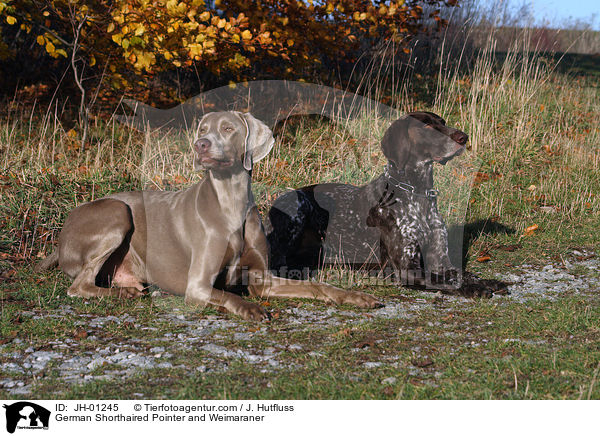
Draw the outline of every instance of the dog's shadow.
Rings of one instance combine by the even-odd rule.
[[[448,230],[449,251],[450,259],[455,266],[460,266],[464,272],[468,257],[468,251],[474,240],[483,235],[493,235],[504,234],[511,235],[517,232],[516,230],[494,220],[488,219],[484,219],[462,225],[457,225],[451,226]]]

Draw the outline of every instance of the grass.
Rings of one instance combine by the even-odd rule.
[[[206,364],[210,354],[200,348],[181,349],[169,360],[182,368],[154,369],[136,374],[126,380],[94,381],[83,384],[56,385],[57,371],[50,366],[34,386],[33,398],[131,398],[134,392],[147,398],[262,399],[301,398],[474,399],[555,399],[600,398],[600,391],[594,388],[600,354],[597,344],[600,339],[600,314],[597,295],[570,295],[557,302],[538,301],[526,305],[508,300],[464,303],[427,297],[417,317],[381,320],[364,318],[359,324],[293,329],[283,317],[261,327],[267,332],[241,341],[233,336],[241,331],[256,331],[255,324],[241,322],[236,329],[222,329],[214,332],[224,346],[234,349],[262,349],[276,346],[283,369],[263,372],[269,365],[251,365],[241,359],[222,359],[228,366],[225,372],[190,373],[189,369]],[[131,341],[151,345],[161,344],[170,350],[164,333],[178,334],[183,331],[159,320],[156,315],[162,310],[148,298],[139,301],[85,302],[68,300],[78,313],[61,320],[49,318],[35,320],[23,317],[15,324],[20,312],[16,306],[5,307],[2,328],[18,328],[20,337],[27,331],[27,346],[49,350],[48,342],[77,338],[77,323],[83,315],[110,315],[131,314],[141,325],[157,329],[149,332],[126,324],[109,324],[92,336],[76,339],[81,353],[104,348],[107,344]],[[67,298],[63,296],[50,298],[49,292],[41,292],[39,286],[22,286],[16,300],[37,308],[40,313],[49,313]],[[295,301],[272,302],[270,309],[274,314],[293,305],[325,315],[326,305]],[[418,300],[423,296],[407,290],[403,298]],[[191,320],[205,318],[210,312],[190,313]],[[397,291],[390,289],[377,289],[379,295],[394,295]],[[50,280],[41,285],[48,290],[52,285]],[[104,366],[98,374],[111,370],[111,366]],[[370,361],[381,366],[368,367]],[[291,344],[303,347],[298,351]]]
[[[341,308],[360,314],[360,323],[292,326],[288,308],[302,308],[328,319],[327,305],[293,300],[269,302],[269,310],[282,316],[260,326],[234,319],[237,328],[217,329],[213,337],[223,346],[261,350],[274,346],[283,365],[277,370],[236,359],[216,358],[202,348],[172,349],[174,367],[139,371],[122,380],[98,380],[56,388],[59,369],[51,364],[34,383],[31,397],[74,398],[131,398],[135,392],[146,398],[385,398],[600,399],[597,377],[600,359],[600,302],[596,293],[566,293],[557,300],[531,300],[526,303],[510,297],[478,302],[451,300],[383,286],[363,286],[360,281],[354,286],[390,301],[404,301],[419,308],[413,317],[381,319],[351,308]],[[482,53],[471,76],[450,71],[439,76],[437,98],[429,105],[409,93],[399,107],[436,112],[470,134],[470,143],[481,164],[475,177],[466,218],[467,267],[484,275],[515,272],[525,263],[537,267],[573,259],[573,250],[597,250],[600,240],[597,228],[600,209],[599,148],[600,95],[596,73],[578,76],[564,74],[546,57],[524,55],[525,50],[513,50],[498,63],[492,51]],[[50,343],[75,338],[77,353],[91,352],[111,344],[132,341],[148,348],[159,343],[172,350],[163,335],[185,333],[184,328],[165,321],[164,315],[178,307],[190,320],[227,319],[213,310],[188,312],[180,299],[170,298],[162,305],[148,297],[137,301],[78,301],[64,296],[68,281],[60,272],[34,275],[29,264],[53,250],[60,227],[71,207],[116,191],[139,189],[181,189],[202,177],[191,173],[191,155],[185,138],[155,133],[142,134],[125,128],[112,120],[96,119],[91,132],[91,146],[81,153],[76,131],[63,129],[55,112],[12,102],[0,121],[1,172],[0,177],[0,296],[2,349],[0,363],[27,347],[51,351]],[[319,182],[366,183],[380,172],[385,162],[378,145],[388,120],[368,117],[343,126],[312,119],[297,119],[284,127],[271,154],[257,166],[253,176],[258,203],[263,213],[281,190]],[[136,323],[110,323],[99,330],[80,325],[85,316],[125,315],[133,316]],[[228,365],[225,372],[189,372],[206,363]],[[577,264],[575,272],[583,277],[597,277],[597,273]],[[234,334],[265,331],[240,342]],[[75,313],[65,315],[59,308],[68,303]],[[475,261],[483,252],[492,258],[488,263]]]

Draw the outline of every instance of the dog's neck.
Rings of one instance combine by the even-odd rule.
[[[233,221],[236,226],[242,224],[246,216],[247,211],[254,203],[254,199],[251,188],[251,173],[245,170],[241,164],[239,164],[225,170],[206,170],[205,181],[211,185],[218,201],[218,204],[224,215]]]
[[[419,163],[406,169],[405,168],[406,179],[420,186],[424,189],[433,189],[433,163]]]
[[[424,194],[429,191],[433,191],[433,167],[431,163],[419,163],[399,170],[394,164],[390,163],[386,167],[384,175],[387,181],[399,189],[407,191],[413,191],[418,195]]]

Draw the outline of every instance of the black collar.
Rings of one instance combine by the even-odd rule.
[[[439,195],[439,191],[435,189],[429,189],[424,191],[424,193],[415,192],[415,187],[408,183],[400,181],[391,175],[392,170],[399,178],[405,176],[405,172],[403,170],[399,170],[389,164],[385,166],[385,170],[384,175],[390,184],[396,188],[400,189],[407,192],[411,195],[427,198],[434,199]]]

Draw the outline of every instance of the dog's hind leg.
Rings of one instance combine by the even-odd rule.
[[[127,240],[130,233],[133,229],[133,223],[129,207],[121,201],[112,199],[103,199],[84,204],[73,210],[65,222],[59,238],[59,266],[68,275],[75,279],[67,291],[68,296],[89,298],[94,297],[113,296],[126,297],[137,296],[141,293],[135,287],[115,288],[104,288],[96,285],[96,279],[104,264]]]

